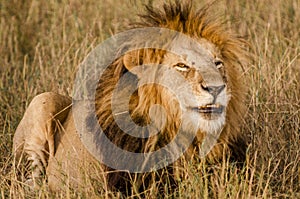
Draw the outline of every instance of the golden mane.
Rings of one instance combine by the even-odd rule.
[[[246,61],[248,55],[245,48],[247,42],[224,28],[222,21],[214,18],[209,15],[209,5],[195,12],[190,1],[181,2],[176,0],[174,3],[165,3],[162,9],[155,8],[151,5],[146,5],[146,13],[140,16],[142,22],[136,23],[134,27],[162,27],[180,32],[197,39],[205,39],[215,45],[220,51],[228,78],[227,82],[231,89],[231,98],[227,108],[226,123],[224,128],[219,138],[219,143],[210,153],[207,158],[212,161],[216,161],[224,154],[224,150],[238,161],[243,161],[245,157],[246,145],[245,136],[240,133],[239,129],[240,119],[245,111],[244,101],[245,90],[241,79],[241,69]],[[144,152],[154,147],[154,149],[164,146],[169,140],[173,138],[173,130],[177,128],[177,125],[169,125],[168,131],[154,141],[150,139],[135,138],[124,133],[115,122],[111,109],[111,99],[115,88],[122,75],[129,71],[124,67],[124,56],[121,56],[107,68],[99,81],[96,93],[96,107],[98,120],[101,127],[109,139],[116,145],[126,150],[133,152]],[[139,125],[143,125],[149,121],[148,114],[141,114],[149,111],[150,105],[164,101],[158,93],[162,92],[161,88],[154,87],[145,89],[139,88],[131,98],[131,113],[134,121]],[[113,173],[108,175],[108,180],[109,186],[116,187],[120,190],[126,190],[127,185],[123,185],[122,178],[130,178],[130,174],[126,173]],[[149,49],[144,52],[142,48],[139,53],[147,53],[148,61],[154,63],[159,63],[159,57],[162,57],[165,52],[161,50]],[[142,93],[150,99],[143,101],[138,99]],[[137,78],[132,74],[132,83],[137,84]],[[155,143],[158,146],[150,146]],[[173,115],[177,114],[175,109]],[[135,115],[135,108],[137,110]]]

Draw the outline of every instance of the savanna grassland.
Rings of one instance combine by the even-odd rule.
[[[252,60],[244,71],[242,79],[246,81],[247,89],[247,110],[245,118],[241,120],[242,132],[248,136],[250,145],[247,154],[247,160],[243,168],[239,169],[225,159],[222,165],[209,166],[204,163],[193,165],[187,165],[186,172],[189,176],[188,180],[182,180],[176,193],[170,193],[164,197],[189,198],[300,198],[300,0],[217,0],[211,9],[213,14],[222,15],[226,26],[246,38],[252,46],[249,50],[252,55]],[[55,91],[67,95],[71,95],[77,67],[90,51],[104,40],[113,34],[121,31],[132,21],[136,21],[136,14],[142,11],[142,1],[108,0],[62,0],[58,1],[50,0],[0,0],[0,198],[92,198],[119,197],[119,193],[109,193],[103,189],[98,190],[91,188],[80,190],[71,190],[67,185],[62,193],[50,193],[45,185],[39,190],[30,191],[26,185],[16,179],[12,164],[12,141],[15,130],[26,108],[34,96],[45,91]],[[153,198],[157,196],[155,188],[146,193],[146,197]],[[209,0],[198,1],[194,4],[199,7]],[[211,172],[206,172],[207,167],[217,167]]]

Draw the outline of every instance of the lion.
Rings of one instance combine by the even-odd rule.
[[[190,1],[184,2],[177,1],[173,3],[166,3],[159,9],[150,4],[145,6],[146,13],[141,16],[141,22],[137,23],[133,28],[155,27],[173,30],[192,38],[193,42],[173,38],[169,38],[169,45],[176,53],[162,49],[146,48],[133,50],[120,55],[107,68],[98,81],[94,102],[97,120],[103,132],[112,143],[120,148],[130,152],[139,153],[147,153],[156,151],[165,146],[175,138],[179,130],[189,133],[195,132],[195,137],[179,159],[155,172],[133,173],[112,168],[94,157],[82,141],[73,117],[81,114],[78,108],[82,103],[73,104],[70,97],[51,92],[43,93],[35,97],[30,104],[15,133],[13,147],[17,168],[25,158],[30,171],[24,177],[26,181],[33,182],[44,174],[47,176],[49,185],[52,190],[57,190],[65,184],[70,183],[76,187],[81,186],[88,186],[82,176],[87,175],[94,179],[98,179],[104,188],[130,193],[134,190],[142,191],[153,182],[159,181],[164,183],[163,179],[176,184],[176,178],[181,176],[177,168],[183,165],[182,161],[190,161],[198,158],[206,135],[218,134],[217,141],[205,157],[208,162],[213,163],[221,161],[225,154],[238,163],[245,160],[247,144],[246,136],[238,129],[245,110],[245,87],[242,80],[242,70],[248,61],[247,44],[245,40],[225,29],[221,21],[210,16],[208,6],[195,11]],[[130,74],[130,84],[138,88],[130,94],[128,113],[135,124],[139,126],[152,126],[142,132],[136,133],[149,134],[151,130],[156,129],[159,133],[146,137],[136,137],[125,133],[116,121],[115,114],[112,109],[112,104],[121,100],[126,89],[122,87],[120,94],[114,103],[112,99],[118,83],[125,74]],[[188,84],[192,91],[192,95],[186,92],[182,85],[175,81],[175,74],[181,76]],[[176,91],[170,91],[165,86],[158,84],[143,84],[156,80],[173,84]],[[134,44],[136,40],[129,40],[128,44]],[[127,47],[120,45],[120,52]],[[123,157],[115,157],[116,162]],[[111,155],[103,153],[103,157]],[[148,67],[136,67],[142,65]],[[182,143],[187,142],[182,139]]]

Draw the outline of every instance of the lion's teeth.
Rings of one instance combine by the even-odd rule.
[[[219,104],[208,104],[210,105],[201,106],[197,107],[200,109],[213,108],[219,108],[222,106]]]

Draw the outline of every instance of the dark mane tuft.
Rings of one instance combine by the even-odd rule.
[[[242,38],[228,30],[224,25],[225,20],[220,17],[212,16],[210,9],[214,3],[214,2],[203,7],[198,10],[193,9],[193,1],[181,1],[177,0],[173,2],[167,0],[161,7],[153,6],[153,2],[145,5],[145,13],[140,16],[141,21],[136,24],[137,27],[161,27],[177,31],[183,33],[192,37],[192,38],[199,39],[203,38],[214,44],[220,51],[223,57],[229,61],[233,61],[243,68],[243,64],[248,61],[248,54],[245,50],[245,46],[249,44]]]
[[[189,18],[192,12],[192,3],[190,2],[181,3],[178,0],[174,3],[172,3],[168,4],[164,3],[163,8],[163,10],[158,10],[151,4],[145,6],[146,12],[144,15],[140,15],[143,21],[145,26],[166,27],[179,31],[182,26],[182,30],[184,30],[188,28]],[[168,27],[173,24],[173,27]]]

